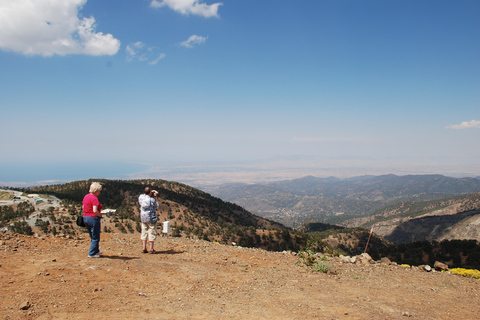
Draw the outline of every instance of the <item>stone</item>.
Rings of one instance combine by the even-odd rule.
[[[434,265],[434,269],[438,271],[445,271],[449,269],[447,268],[449,268],[447,264],[437,261],[436,261]]]
[[[31,303],[30,305],[29,301],[27,301],[23,302],[20,306],[20,309],[23,310],[27,310],[31,307]]]
[[[340,254],[339,259],[342,263],[352,263],[351,261],[351,257],[349,256],[345,256],[341,255]]]
[[[432,271],[432,267],[428,265],[420,265],[418,268],[422,271],[430,272]]]
[[[391,265],[392,263],[390,259],[386,257],[382,257],[384,258],[381,258],[380,263],[382,263],[387,265]]]
[[[337,275],[337,270],[333,268],[329,268],[327,271],[327,274],[330,275]]]

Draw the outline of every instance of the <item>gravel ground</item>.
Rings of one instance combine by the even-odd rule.
[[[100,246],[104,253],[100,259],[87,258],[89,238],[68,239],[53,237],[31,237],[0,232],[0,272],[1,297],[0,318],[7,319],[245,319],[480,319],[480,281],[440,272],[425,272],[418,269],[384,264],[357,264],[343,263],[333,258],[326,262],[336,271],[329,274],[317,272],[297,264],[299,257],[292,253],[275,253],[262,250],[220,245],[211,242],[169,237],[158,238],[156,244],[157,254],[142,254],[138,235],[103,234]]]

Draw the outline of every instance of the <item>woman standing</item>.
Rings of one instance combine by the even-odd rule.
[[[88,255],[89,258],[99,258],[103,251],[100,251],[99,248],[101,225],[101,221],[102,213],[101,214],[102,206],[98,199],[98,197],[102,189],[102,185],[97,182],[93,182],[90,187],[89,192],[84,198],[83,201],[84,218],[85,225],[88,230],[89,235],[91,239],[91,244],[90,249]]]

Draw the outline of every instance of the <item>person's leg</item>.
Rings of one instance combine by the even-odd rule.
[[[87,229],[89,235],[92,240],[92,232],[93,228],[92,230],[93,223],[92,223],[90,218],[92,217],[85,217],[84,215],[83,219],[84,219],[85,226]]]
[[[95,256],[98,251],[98,247],[100,232],[100,227],[99,218],[97,217],[84,217],[85,226],[86,226],[88,232],[91,239],[91,243],[88,255],[91,256]],[[97,222],[98,219],[98,224]]]
[[[96,255],[99,251],[99,247],[101,228],[101,221],[100,217],[92,217],[93,224],[92,229],[92,238],[91,245],[89,253],[90,256]]]
[[[154,224],[149,224],[149,229],[148,229],[150,248],[150,252],[155,252],[154,248],[154,244],[156,237],[157,234],[156,231],[157,228],[156,223]]]
[[[142,248],[142,252],[147,252],[147,248],[148,226],[144,223],[142,221],[141,226],[141,232]]]

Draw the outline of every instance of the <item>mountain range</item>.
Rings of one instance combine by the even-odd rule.
[[[353,218],[342,222],[341,225],[345,227],[360,227],[369,228],[373,225],[375,229],[375,233],[396,244],[427,240],[431,241],[433,240],[438,241],[456,239],[471,239],[480,240],[480,192],[475,192],[467,194],[435,200],[415,202],[416,201],[401,202],[384,208],[369,215],[365,215]]]
[[[255,215],[235,204],[224,201],[207,193],[184,184],[162,180],[145,179],[141,180],[100,180],[104,187],[99,198],[105,208],[115,208],[116,212],[104,217],[101,230],[105,233],[138,233],[140,229],[137,198],[147,184],[159,191],[159,221],[170,221],[172,227],[171,236],[207,240],[211,242],[261,248],[274,251],[314,249],[322,252],[358,254],[364,251],[369,242],[368,249],[373,258],[390,257],[397,261],[416,265],[434,260],[451,261],[450,265],[475,267],[480,266],[480,248],[477,237],[480,205],[480,192],[448,198],[420,202],[406,201],[389,206],[368,215],[357,215],[343,221],[341,227],[319,222],[304,223],[301,228],[291,230],[278,223]],[[4,226],[14,232],[29,234],[37,233],[65,237],[78,237],[83,231],[74,224],[82,198],[86,194],[91,181],[76,181],[71,183],[23,189],[23,199],[33,193],[32,197],[43,200],[40,205],[21,206],[22,202],[8,206],[0,205],[0,227]],[[421,244],[424,253],[420,255],[416,241],[407,247],[391,245],[385,238],[398,245],[407,241],[430,240],[434,245]],[[375,232],[370,238],[368,230],[373,223],[375,227]],[[440,237],[460,242],[436,242]],[[9,198],[13,197],[7,190],[2,196]],[[435,232],[448,229],[448,235],[444,232]]]
[[[312,221],[337,224],[355,217],[369,215],[379,210],[394,204],[410,201],[426,201],[445,198],[473,192],[480,190],[480,179],[474,178],[454,178],[441,175],[413,175],[399,176],[391,174],[379,176],[363,176],[344,179],[332,178],[319,178],[311,176],[292,180],[260,184],[225,184],[204,188],[205,191],[226,201],[233,202],[262,217],[276,221],[290,227],[296,227],[305,222]]]

